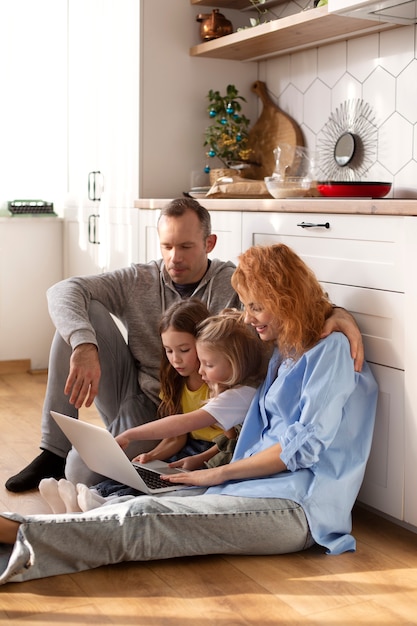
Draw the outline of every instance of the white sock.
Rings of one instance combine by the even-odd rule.
[[[39,484],[39,491],[42,497],[46,502],[49,506],[54,514],[66,513],[66,506],[61,497],[58,490],[58,483],[55,478],[46,478],[41,480]]]
[[[85,485],[79,482],[76,487],[77,495],[77,499],[78,505],[82,511],[88,511],[97,508],[101,506],[108,501],[106,498],[99,495],[98,492],[89,488]]]
[[[66,507],[66,512],[80,512],[81,510],[78,505],[77,498],[77,494],[76,489],[74,484],[69,481],[65,479],[60,479],[58,483],[58,491]]]

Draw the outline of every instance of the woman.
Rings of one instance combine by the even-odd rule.
[[[115,503],[82,514],[23,517],[15,514],[4,514],[0,519],[0,541],[11,544],[4,557],[6,569],[0,580],[25,580],[97,567],[103,564],[207,554],[279,554],[303,550],[317,543],[333,554],[355,549],[355,541],[351,534],[351,510],[361,484],[371,443],[376,406],[377,386],[366,363],[360,373],[355,371],[347,339],[338,332],[320,340],[324,320],[330,315],[332,307],[314,275],[297,255],[283,244],[268,247],[253,247],[241,255],[232,283],[245,307],[245,321],[255,328],[262,341],[275,344],[266,379],[256,394],[245,419],[232,462],[223,466],[191,472],[181,476],[180,481],[200,489],[187,488],[161,496],[143,496],[124,503]],[[165,477],[174,483],[176,477]]]

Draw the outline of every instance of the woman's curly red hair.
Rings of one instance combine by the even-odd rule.
[[[232,285],[245,304],[255,303],[274,315],[279,324],[277,344],[283,356],[297,358],[320,340],[325,320],[332,314],[332,305],[313,272],[293,250],[284,244],[275,244],[270,246],[253,246],[240,255],[238,265],[232,277]]]

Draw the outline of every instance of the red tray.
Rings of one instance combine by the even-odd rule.
[[[385,196],[390,192],[393,183],[379,182],[330,181],[325,182],[317,182],[317,189],[324,197],[351,197],[374,198],[381,198]]]

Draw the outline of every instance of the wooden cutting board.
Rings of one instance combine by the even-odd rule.
[[[263,108],[260,116],[249,132],[249,138],[248,145],[252,150],[250,161],[256,164],[243,171],[246,178],[261,179],[272,174],[275,167],[275,157],[273,151],[280,143],[286,143],[295,146],[304,146],[304,137],[301,129],[295,121],[275,104],[270,97],[265,83],[261,81],[256,81],[251,90],[262,100]]]

